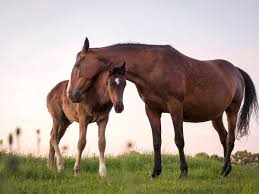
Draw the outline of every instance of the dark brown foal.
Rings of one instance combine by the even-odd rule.
[[[88,90],[84,92],[80,100],[80,103],[74,103],[68,98],[67,93],[69,89],[69,80],[63,81],[56,85],[47,96],[47,106],[53,120],[53,125],[51,133],[48,164],[49,168],[53,165],[54,155],[56,152],[57,162],[57,169],[60,171],[63,167],[64,162],[61,155],[58,145],[68,126],[74,121],[79,122],[80,132],[78,144],[78,153],[74,168],[75,174],[80,174],[80,163],[82,152],[86,144],[86,137],[87,127],[89,123],[96,122],[98,126],[98,134],[99,140],[98,142],[100,154],[99,159],[99,172],[101,177],[106,176],[106,170],[104,154],[106,144],[105,135],[105,131],[111,109],[113,105],[115,110],[118,113],[122,112],[124,108],[123,103],[123,93],[126,85],[125,70],[125,63],[120,67],[110,67],[109,71],[102,71],[93,81],[92,85]]]

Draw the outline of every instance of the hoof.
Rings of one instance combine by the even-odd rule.
[[[47,164],[48,169],[49,169],[53,168],[54,164],[53,166],[54,162],[54,155],[50,153],[49,154]]]
[[[48,161],[47,166],[50,171],[53,167],[53,161]]]
[[[227,163],[229,164],[223,166],[221,173],[222,176],[225,177],[229,175],[232,169],[231,163]]]
[[[57,162],[57,169],[59,173],[64,167],[64,163],[63,159],[59,160]]]
[[[187,177],[188,173],[188,168],[186,169],[181,170],[180,178],[184,178]]]
[[[161,173],[162,169],[158,169],[160,170],[153,170],[153,173],[151,174],[151,178],[157,178]]]
[[[106,167],[105,166],[101,166],[99,169],[99,174],[101,178],[105,178],[107,173],[106,171]]]
[[[74,176],[78,177],[79,175],[80,177],[80,169],[74,169]]]

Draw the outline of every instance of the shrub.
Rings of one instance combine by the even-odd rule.
[[[233,155],[232,155],[231,159],[234,164],[245,165],[251,164],[254,165],[259,165],[259,155],[258,153],[254,154],[251,153],[246,150],[243,151],[238,151]]]

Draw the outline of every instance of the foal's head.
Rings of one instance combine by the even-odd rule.
[[[124,110],[123,99],[123,93],[126,85],[125,66],[125,62],[122,66],[118,67],[110,66],[109,70],[109,74],[107,82],[107,84],[109,96],[113,104],[116,113],[120,113]]]

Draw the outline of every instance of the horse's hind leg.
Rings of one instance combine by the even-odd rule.
[[[227,109],[226,111],[228,123],[228,133],[226,141],[227,148],[226,152],[226,156],[224,160],[224,165],[222,169],[221,175],[223,176],[227,176],[231,171],[232,170],[230,157],[232,152],[234,148],[235,138],[235,130],[237,121],[238,111],[240,107],[240,103],[235,103],[233,102]]]
[[[55,151],[53,146],[50,140],[49,150],[48,161],[48,167],[50,170],[53,166],[54,160]],[[52,127],[51,135],[52,135],[53,129]]]
[[[59,142],[61,138],[64,134],[67,127],[68,127],[70,123],[68,123],[65,121],[59,121],[55,119],[53,119],[53,129],[52,129],[50,142],[51,146],[53,146],[57,159],[56,163],[58,171],[61,171],[63,169],[64,163],[62,156],[60,152],[60,150],[58,146]],[[51,161],[53,157],[53,153],[52,151],[49,155],[50,160]],[[51,147],[50,149],[52,149]],[[52,162],[48,162],[50,163]]]
[[[71,123],[66,119],[62,119],[62,122],[60,122],[58,132],[56,135],[57,135],[56,140],[58,146],[61,139],[65,133],[67,128]],[[64,165],[64,161],[61,155],[59,148],[58,149],[59,155],[57,155],[57,159],[56,163],[58,171],[61,171],[63,169]]]
[[[57,140],[58,142],[57,141],[58,145],[60,141],[64,134],[65,134],[66,130],[71,123],[68,119],[64,119],[62,123],[60,125],[58,132],[58,138]]]
[[[59,171],[60,171],[63,166],[63,161],[58,145],[58,136],[59,126],[60,128],[59,122],[55,119],[53,119],[53,127],[51,132],[50,145],[53,146],[57,159],[57,167]],[[54,157],[50,155],[49,158],[50,158]],[[52,152],[51,154],[53,154]]]
[[[221,143],[223,147],[224,153],[224,159],[226,156],[226,149],[227,151],[226,144],[227,132],[224,126],[222,118],[223,115],[221,115],[221,116],[214,120],[212,120],[212,124],[215,129],[218,133]]]
[[[105,159],[104,155],[106,144],[105,134],[106,126],[108,121],[108,117],[103,120],[97,123],[98,125],[98,135],[99,141],[98,139],[99,155],[99,173],[101,177],[105,177],[106,175],[106,170]]]

